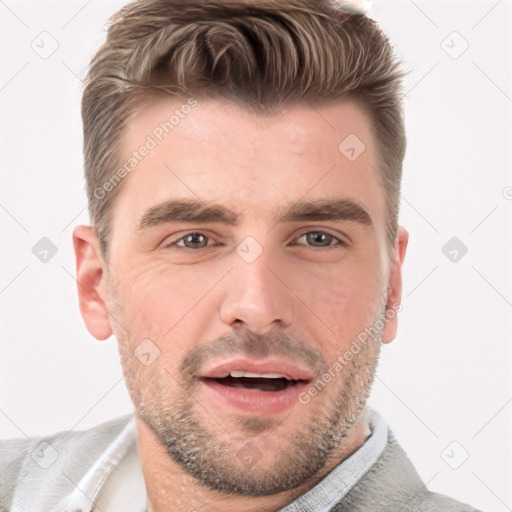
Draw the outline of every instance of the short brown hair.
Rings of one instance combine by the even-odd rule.
[[[91,221],[99,238],[103,255],[107,260],[112,204],[121,189],[121,183],[106,194],[97,195],[99,188],[112,177],[120,164],[118,151],[126,120],[133,113],[137,103],[148,91],[158,90],[181,97],[220,98],[231,100],[248,108],[262,112],[288,102],[333,100],[343,95],[362,101],[371,117],[379,151],[379,173],[388,204],[388,240],[392,247],[397,229],[402,166],[406,143],[403,115],[401,82],[403,74],[388,39],[373,20],[363,15],[343,12],[327,0],[138,0],[124,7],[111,18],[106,40],[92,59],[82,100],[82,112],[84,135],[84,166]]]

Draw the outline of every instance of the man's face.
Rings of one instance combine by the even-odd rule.
[[[386,245],[386,203],[377,175],[377,154],[368,116],[356,103],[344,101],[313,108],[305,104],[262,117],[230,104],[203,100],[166,135],[154,130],[167,119],[186,102],[160,97],[138,112],[125,132],[121,160],[127,159],[151,137],[157,143],[125,179],[123,189],[114,203],[108,272],[110,322],[118,340],[126,382],[139,416],[153,429],[174,460],[203,483],[223,491],[263,495],[297,487],[321,469],[346,437],[363,409],[378,361],[382,330],[362,344],[357,337],[379,319],[386,307],[390,265]],[[344,357],[352,349],[353,358]]]

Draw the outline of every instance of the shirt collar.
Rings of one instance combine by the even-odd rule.
[[[369,409],[369,420],[371,435],[359,449],[341,463],[310,490],[282,509],[280,512],[328,512],[349,492],[377,460],[384,450],[388,439],[388,427],[385,421],[376,411]]]

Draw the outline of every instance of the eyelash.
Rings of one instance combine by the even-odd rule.
[[[303,245],[314,248],[321,249],[329,249],[333,247],[346,247],[348,244],[343,240],[327,232],[318,230],[320,231],[308,231],[301,234],[297,239],[299,239],[309,234],[317,234],[326,235],[336,242],[338,242],[327,246],[316,246],[304,244],[299,244],[295,243],[291,245]],[[188,233],[176,240],[164,246],[166,248],[176,247],[181,250],[198,251],[201,249],[205,249],[211,246],[201,247],[197,249],[186,247],[179,246],[178,243],[183,241],[189,236],[193,235],[197,235],[204,236],[208,241],[212,238],[200,232],[193,231]]]

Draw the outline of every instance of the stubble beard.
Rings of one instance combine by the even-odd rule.
[[[321,392],[303,407],[314,407],[307,421],[273,445],[272,460],[268,453],[252,465],[238,455],[253,438],[254,444],[260,446],[253,436],[261,436],[271,422],[263,418],[246,419],[238,422],[236,432],[233,431],[233,422],[229,422],[229,428],[219,428],[218,423],[209,418],[220,433],[216,434],[202,419],[206,412],[185,386],[176,386],[180,395],[171,397],[168,388],[162,388],[157,374],[141,364],[133,355],[133,342],[123,328],[116,335],[126,384],[137,414],[153,431],[172,459],[188,473],[210,489],[224,493],[251,496],[266,496],[297,488],[315,476],[336,453],[337,449],[363,414],[377,368],[383,331],[367,341],[350,362],[346,363],[335,381],[338,387],[333,399],[326,403],[325,390]],[[116,319],[123,318],[117,300],[110,305]],[[385,307],[380,303],[375,319],[382,317]],[[275,429],[269,427],[269,441]],[[167,383],[169,375],[165,375],[162,381]]]

